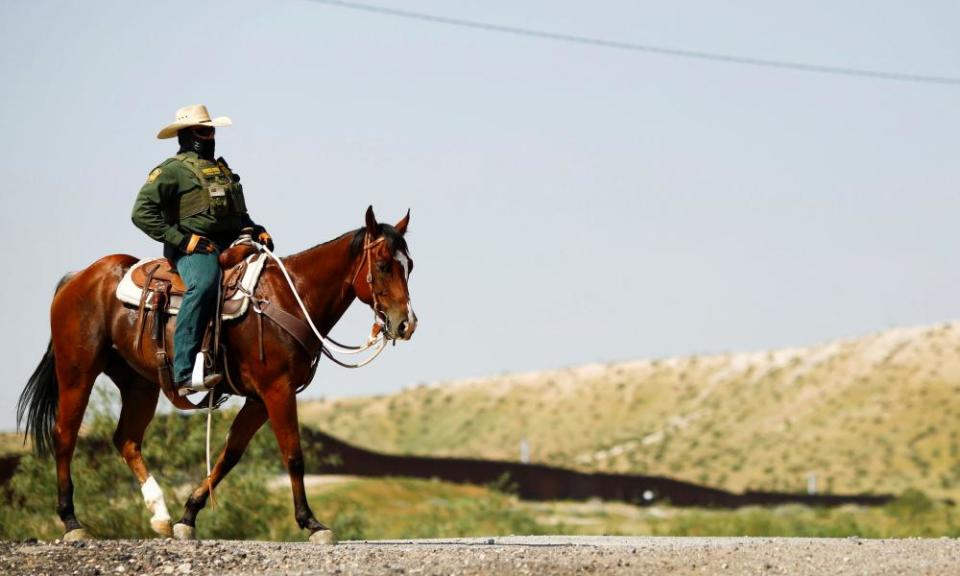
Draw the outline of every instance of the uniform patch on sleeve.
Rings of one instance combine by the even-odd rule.
[[[147,182],[150,183],[154,182],[160,175],[162,171],[162,169],[161,168],[157,168],[152,171],[148,174]]]

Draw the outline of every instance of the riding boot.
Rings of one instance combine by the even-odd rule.
[[[221,374],[215,374],[204,375],[205,371],[206,359],[204,353],[202,352],[197,354],[191,377],[188,379],[184,379],[177,383],[178,395],[185,396],[195,392],[212,390],[222,379]]]
[[[186,379],[177,383],[177,393],[181,396],[186,396],[193,393],[212,390],[223,378],[221,374],[211,374],[204,377],[201,383],[194,384],[192,379]]]

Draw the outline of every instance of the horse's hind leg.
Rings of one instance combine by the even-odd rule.
[[[102,270],[95,264],[60,286],[51,306],[51,336],[58,392],[57,420],[53,432],[53,441],[57,464],[58,512],[66,531],[63,539],[68,540],[88,537],[75,515],[73,497],[74,488],[71,476],[71,461],[77,444],[78,434],[96,377],[102,372],[106,364],[107,336],[104,312],[100,304],[103,300],[94,296],[104,285]]]
[[[92,359],[78,358],[83,354],[61,353],[73,344],[58,341],[55,337],[54,346],[56,361],[56,371],[59,388],[59,404],[54,435],[54,445],[56,460],[58,495],[58,512],[65,529],[64,540],[75,540],[89,537],[76,517],[73,499],[74,488],[71,475],[71,462],[75,449],[82,420],[96,376],[100,373],[99,367],[92,366]]]
[[[83,416],[96,378],[105,367],[109,346],[108,317],[110,309],[118,305],[113,293],[122,267],[129,264],[131,257],[116,256],[102,259],[81,272],[66,276],[58,286],[50,310],[52,358],[45,357],[26,389],[31,422],[47,426],[51,419],[55,423],[38,434],[41,443],[37,448],[42,452],[47,439],[52,440],[56,461],[58,496],[58,512],[66,531],[63,539],[70,540],[85,537],[86,533],[76,517],[73,500],[74,488],[71,476],[71,465]],[[51,366],[55,378],[49,376]]]
[[[106,372],[120,390],[122,406],[117,428],[113,438],[114,444],[138,480],[145,503],[152,516],[150,521],[152,530],[161,536],[172,537],[172,526],[162,490],[156,480],[149,472],[142,456],[141,445],[145,431],[154,416],[159,394],[159,386],[142,378],[118,359],[113,359],[108,366]]]

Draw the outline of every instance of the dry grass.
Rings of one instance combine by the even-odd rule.
[[[363,447],[397,453],[518,459],[520,440],[528,439],[533,461],[582,469],[657,474],[733,489],[803,490],[808,473],[815,473],[822,492],[900,492],[914,487],[936,497],[959,497],[960,474],[960,376],[960,323],[899,330],[807,348],[748,354],[680,358],[602,365],[421,386],[388,396],[309,402],[301,406],[302,420]]]
[[[0,455],[22,453],[27,453],[30,449],[30,444],[24,444],[24,435],[13,432],[5,432],[0,434]]]

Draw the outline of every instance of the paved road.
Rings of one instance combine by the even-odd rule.
[[[212,541],[186,543],[167,540],[30,543],[0,542],[0,574],[172,574],[259,575],[270,574],[320,574],[463,575],[500,574],[544,575],[565,574],[779,574],[802,575],[847,574],[960,574],[960,539],[861,540],[857,539],[573,537],[503,537],[485,539],[349,542],[323,547],[302,543],[279,543]]]

